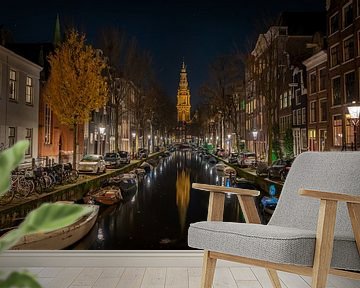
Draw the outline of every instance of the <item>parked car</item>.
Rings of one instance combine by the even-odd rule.
[[[275,178],[279,178],[283,181],[284,181],[291,166],[293,161],[293,159],[286,159],[288,160],[283,159],[279,159],[275,161],[274,161],[270,167],[268,169],[268,178],[270,179]]]
[[[228,159],[228,163],[237,163],[238,158],[239,154],[234,152],[232,153],[231,153]]]
[[[79,167],[78,169],[79,173],[94,173],[98,174],[101,172],[105,173],[106,171],[106,165],[102,155],[92,154],[86,154],[79,163]]]
[[[130,154],[126,151],[119,151],[120,161],[121,164],[129,164],[130,162]]]
[[[117,168],[119,167],[121,162],[120,161],[120,155],[117,153],[106,153],[104,157],[106,167],[109,168]]]
[[[256,157],[254,152],[241,152],[238,158],[238,165],[241,167],[246,167],[250,166],[254,164],[256,160]]]

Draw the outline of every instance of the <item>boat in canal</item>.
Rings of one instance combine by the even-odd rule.
[[[99,206],[95,205],[83,204],[91,208],[89,213],[80,218],[79,220],[74,223],[63,228],[48,232],[45,233],[41,232],[26,235],[22,236],[15,246],[12,247],[11,250],[35,250],[39,249],[44,250],[58,250],[63,249],[75,243],[84,237],[91,229],[94,225],[96,221],[98,214],[99,210]],[[7,231],[2,237],[8,233]]]
[[[92,196],[91,197],[91,201],[92,200],[96,203],[104,205],[113,205],[118,203],[123,199],[120,188],[118,186],[112,185],[111,186],[107,186],[103,188],[97,193]]]

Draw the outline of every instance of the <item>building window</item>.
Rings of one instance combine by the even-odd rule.
[[[327,99],[321,99],[319,105],[319,118],[320,122],[324,122],[327,121]]]
[[[33,104],[33,82],[31,77],[26,77],[26,90],[25,92],[26,104]]]
[[[316,121],[316,101],[312,101],[311,103],[310,101],[310,123],[315,123]]]
[[[301,109],[297,109],[297,124],[300,125],[301,125],[302,121],[301,116],[302,118]]]
[[[302,124],[306,124],[306,109],[304,106],[302,109]]]
[[[16,76],[16,71],[10,69],[9,74],[9,98],[16,101],[17,99],[16,82],[17,81]]]
[[[291,111],[293,112],[293,125],[297,125],[296,112],[296,110]]]
[[[44,143],[47,144],[51,144],[52,142],[52,133],[51,135],[52,129],[51,131],[52,125],[52,115],[50,107],[46,103],[45,108],[45,115],[44,122],[45,120],[44,127]]]
[[[337,45],[332,47],[331,46],[330,53],[330,59],[331,67],[333,67],[340,64],[340,52],[339,45]]]
[[[280,94],[280,109],[284,108],[283,107],[283,94]]]
[[[301,96],[301,89],[297,89],[295,92],[295,101],[296,105],[298,105],[302,102],[300,102],[301,98],[300,100]]]
[[[316,93],[316,79],[317,81],[316,77],[316,73],[312,73],[310,76],[310,94]]]
[[[8,142],[8,146],[10,147],[14,145],[16,141],[16,127],[9,127],[8,132],[9,130]]]
[[[31,157],[32,155],[32,150],[33,138],[32,140],[33,130],[30,128],[26,128],[26,140],[30,141],[29,142],[29,146],[27,150],[25,152],[25,156]]]
[[[346,74],[345,75],[345,91],[346,103],[350,103],[356,99],[355,94],[355,72],[353,71]]]
[[[309,141],[308,150],[310,151],[314,151],[318,150],[315,148],[317,148],[316,141],[316,130],[314,129],[309,129],[308,134],[308,143]]]
[[[325,145],[327,137],[327,131],[323,129],[319,129],[319,151],[324,151],[325,149]]]
[[[301,129],[301,136],[302,150],[306,150],[307,148],[307,139],[306,135],[307,131],[306,129]]]
[[[336,146],[341,146],[342,144],[342,136],[343,138],[342,131],[342,116],[340,115],[334,115],[333,118],[333,145]]]
[[[283,108],[289,107],[288,106],[288,102],[287,99],[288,101],[287,94],[286,92],[283,96]]]
[[[333,105],[340,105],[341,103],[340,86],[340,77],[337,77],[332,79],[332,95]]]
[[[338,31],[339,29],[339,13],[338,13],[334,14],[334,15],[330,17],[330,35]]]
[[[352,37],[345,40],[344,40],[343,44],[344,54],[344,61],[347,61],[354,58],[354,41],[353,37]]]
[[[353,3],[351,2],[343,8],[343,28],[345,28],[352,24],[353,22]]]
[[[320,91],[322,91],[326,89],[326,82],[327,76],[327,72],[325,68],[324,68],[322,69],[321,69],[319,73],[320,75]]]
[[[346,144],[349,145],[353,146],[354,144],[354,128],[353,128],[354,126],[348,121],[346,121]]]

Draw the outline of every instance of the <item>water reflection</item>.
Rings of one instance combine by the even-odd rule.
[[[137,193],[125,202],[118,205],[101,209],[97,222],[92,231],[75,246],[70,249],[109,249],[114,250],[119,249],[126,250],[137,249],[141,250],[170,249],[189,249],[187,245],[187,231],[190,223],[206,220],[209,193],[204,191],[194,190],[190,187],[193,182],[226,185],[227,177],[218,173],[213,165],[202,160],[199,156],[188,151],[176,151],[169,157],[162,159],[153,172],[140,180]],[[242,215],[235,195],[226,196],[224,217],[224,221],[241,221]]]

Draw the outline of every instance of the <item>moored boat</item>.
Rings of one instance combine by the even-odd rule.
[[[99,192],[92,196],[92,199],[97,203],[105,205],[112,205],[120,202],[122,199],[121,189],[119,187],[112,185],[113,186],[108,186],[101,189]]]
[[[14,250],[35,250],[39,249],[44,250],[56,250],[63,249],[73,244],[85,236],[91,229],[96,221],[98,215],[99,207],[100,206],[94,205],[83,204],[91,207],[91,212],[84,216],[74,223],[63,228],[48,232],[45,233],[41,232],[25,235],[20,238],[16,245],[15,245],[10,249]]]

